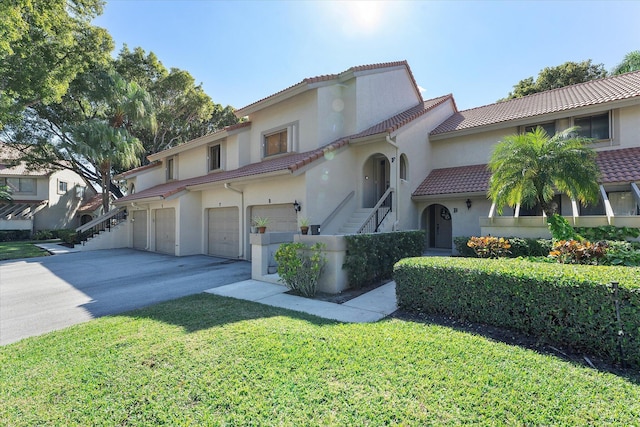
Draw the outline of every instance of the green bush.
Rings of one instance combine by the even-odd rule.
[[[640,244],[637,242],[615,241],[607,241],[608,246],[606,252],[605,257],[601,259],[599,263],[603,265],[640,266]]]
[[[0,241],[5,242],[28,240],[31,234],[30,230],[2,230],[0,233]]]
[[[418,256],[422,254],[425,246],[425,230],[408,231],[384,233],[349,235],[345,236],[347,244],[347,252],[343,266],[348,272],[349,283],[352,288],[359,288],[369,283],[392,278],[393,272],[393,265],[402,258]]]
[[[278,265],[277,270],[281,281],[290,289],[297,292],[306,297],[314,297],[317,291],[317,284],[323,269],[326,263],[326,259],[322,251],[326,245],[320,243],[316,243],[309,247],[303,243],[297,242],[295,243],[282,243],[274,255]]]
[[[54,238],[54,230],[41,230],[36,232],[35,232],[32,237],[33,240],[49,240]]]
[[[640,366],[640,268],[536,263],[523,260],[505,259],[487,260],[435,257],[403,259],[395,265],[394,274],[398,304],[404,310],[446,315],[477,322],[513,329],[552,342],[565,344],[615,362],[625,362],[634,366]],[[611,290],[607,284],[619,281],[620,314],[624,333],[620,337]],[[624,359],[618,351],[618,338],[622,340]]]
[[[552,241],[548,239],[539,239],[512,237],[508,237],[506,238],[511,246],[509,255],[507,256],[512,258],[525,257],[534,257],[547,256],[552,248]],[[464,236],[460,236],[455,238],[454,239],[454,244],[457,251],[462,257],[477,257],[473,249],[466,245],[471,238]]]
[[[61,229],[59,230],[55,230],[57,237],[58,238],[59,238],[64,242],[72,245],[76,244],[80,243],[78,233],[73,229]]]
[[[633,238],[636,238],[640,236],[640,229],[636,228],[628,227],[604,226],[597,227],[576,227],[575,231],[585,239],[592,241],[610,240],[617,241],[622,241]]]

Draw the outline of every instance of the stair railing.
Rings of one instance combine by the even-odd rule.
[[[394,189],[390,187],[386,191],[376,204],[369,215],[360,228],[357,233],[359,234],[366,233],[375,233],[379,231],[380,226],[392,210],[392,196],[394,192]]]
[[[125,207],[120,207],[110,211],[103,215],[75,229],[78,237],[78,242],[84,245],[87,240],[97,234],[103,231],[111,231],[112,228],[126,220],[127,216],[127,212]]]

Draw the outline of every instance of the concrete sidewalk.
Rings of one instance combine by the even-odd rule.
[[[395,282],[391,282],[342,304],[333,303],[287,294],[288,288],[280,285],[253,280],[244,281],[211,289],[204,291],[212,294],[240,299],[311,314],[328,319],[337,320],[342,322],[355,323],[374,322],[382,319],[397,310],[395,290]]]

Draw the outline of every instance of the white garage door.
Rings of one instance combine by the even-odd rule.
[[[237,207],[230,207],[226,208],[214,208],[208,210],[208,254],[210,255],[231,258],[238,258],[239,254],[239,211]]]
[[[163,209],[159,209],[155,211],[156,248],[157,253],[158,252],[175,255],[176,220],[175,219],[175,209],[171,208],[167,208]]]
[[[267,227],[267,232],[287,232],[291,231],[296,232],[298,229],[297,220],[297,216],[292,204],[278,204],[276,205],[265,205],[253,206],[251,210],[251,217],[265,217],[269,218],[269,224]]]
[[[132,211],[133,231],[133,248],[138,249],[144,250],[147,246],[147,211],[143,210],[136,210]]]

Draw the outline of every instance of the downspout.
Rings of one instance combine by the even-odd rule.
[[[225,189],[235,192],[241,195],[241,231],[242,229],[241,236],[242,242],[241,253],[239,254],[239,258],[244,258],[245,248],[245,220],[244,215],[245,217],[244,195],[243,191],[236,189],[231,187],[230,183],[225,183],[224,186]]]
[[[397,231],[397,227],[399,222],[399,217],[400,195],[400,188],[399,167],[400,163],[399,154],[399,146],[390,137],[388,133],[386,136],[386,141],[395,148],[396,152],[395,161],[397,162],[395,168],[395,179],[396,177],[395,187],[396,197],[395,195],[396,203],[395,216],[395,220],[391,231]]]

